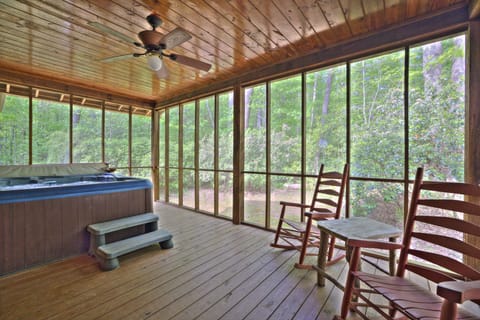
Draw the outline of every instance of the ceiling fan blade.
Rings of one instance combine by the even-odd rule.
[[[174,54],[171,54],[171,59],[181,64],[185,65],[208,72],[211,68],[211,64],[206,63],[196,59],[191,58],[186,56]]]
[[[162,68],[160,70],[156,71],[157,77],[160,79],[167,79],[169,76],[169,72],[165,64],[163,64]]]
[[[134,56],[133,54],[126,54],[124,55],[115,56],[104,58],[105,59],[101,59],[98,61],[105,62],[111,62],[123,60],[131,58],[135,57]]]
[[[127,36],[111,28],[97,22],[90,21],[92,22],[88,22],[88,25],[93,27],[102,32],[106,34],[114,36],[119,39],[130,44],[134,44],[135,42],[136,41]]]
[[[167,49],[170,49],[183,43],[191,39],[192,37],[188,32],[183,29],[179,27],[178,27],[172,31],[164,36],[160,41],[160,44],[164,46],[166,50]]]

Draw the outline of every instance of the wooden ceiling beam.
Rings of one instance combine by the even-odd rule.
[[[469,6],[469,15],[470,19],[474,19],[479,17],[480,15],[480,0],[471,0]]]
[[[397,48],[417,42],[423,41],[452,32],[465,30],[469,19],[469,9],[466,3],[458,6],[454,6],[445,11],[419,19],[415,19],[403,24],[385,29],[381,31],[358,37],[341,43],[272,65],[233,77],[224,79],[190,92],[157,100],[157,108],[162,108],[168,106],[216,91],[220,91],[238,85],[242,85],[260,80],[291,74],[305,70],[335,64],[346,60]]]
[[[57,91],[64,94],[70,94],[78,96],[87,97],[113,102],[126,105],[133,105],[146,108],[151,109],[155,106],[155,101],[137,97],[122,95],[106,92],[106,90],[101,88],[97,88],[93,86],[86,86],[79,84],[70,83],[61,79],[53,78],[48,77],[26,71],[13,69],[12,66],[0,62],[0,81],[26,86]]]

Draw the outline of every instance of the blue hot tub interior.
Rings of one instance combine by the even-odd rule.
[[[118,177],[110,173],[105,173],[101,174],[83,175],[68,176],[26,177],[4,178],[0,178],[0,191],[10,190],[33,189],[54,186],[77,185],[98,183],[101,182],[124,181],[129,179],[129,177]]]

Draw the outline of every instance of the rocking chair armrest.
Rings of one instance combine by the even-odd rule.
[[[310,206],[310,205],[298,203],[284,201],[280,201],[280,205],[283,206],[288,206],[302,208],[309,208]]]
[[[401,249],[405,246],[402,245],[404,244],[391,242],[374,240],[358,239],[350,239],[346,242],[349,247],[358,248],[366,248],[379,249],[390,250]]]
[[[469,300],[480,300],[480,280],[475,281],[448,281],[442,282],[437,285],[437,294],[447,300],[447,301],[461,304],[462,303]]]
[[[309,217],[314,220],[324,220],[330,218],[334,218],[336,214],[333,212],[328,211],[324,212],[305,212],[304,216]]]

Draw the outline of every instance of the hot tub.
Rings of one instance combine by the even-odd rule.
[[[104,171],[109,168],[103,164],[90,165],[61,165],[0,167],[0,275],[24,269],[36,265],[84,253],[88,250],[89,236],[85,228],[89,224],[153,211],[152,185],[149,180],[131,177],[118,176]],[[114,234],[106,241],[112,241],[143,232],[142,228],[136,227],[121,233]]]

